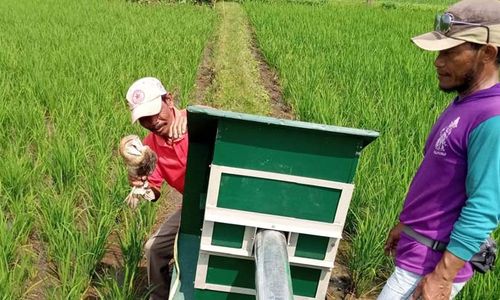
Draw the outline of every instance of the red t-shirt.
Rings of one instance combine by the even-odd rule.
[[[159,189],[160,189],[164,179],[171,187],[173,187],[182,194],[184,190],[184,186],[188,148],[188,135],[187,133],[170,143],[169,143],[163,138],[155,134],[151,133],[144,138],[143,144],[147,145],[157,154],[158,160],[154,171],[148,178],[149,184]],[[186,110],[180,110],[181,114],[185,116],[186,114]]]

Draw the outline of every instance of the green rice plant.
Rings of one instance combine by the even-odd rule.
[[[126,269],[123,275],[124,280],[121,282],[117,281],[115,277],[108,274],[104,276],[99,277],[98,282],[97,293],[100,299],[108,299],[127,300],[144,299],[148,299],[149,294],[141,295],[137,292],[132,280],[127,282],[129,284],[125,284],[126,280],[129,280],[137,275],[135,270]]]
[[[76,136],[74,137],[62,137],[56,136],[50,143],[48,151],[48,156],[46,160],[47,172],[52,180],[52,184],[59,193],[65,192],[66,188],[78,183],[78,175],[85,163],[83,149]]]
[[[143,247],[149,233],[149,230],[154,223],[155,207],[148,203],[141,203],[136,211],[124,210],[120,213],[121,227],[118,236],[123,260],[119,278],[108,273],[99,278],[97,291],[100,297],[107,299],[131,299],[146,298],[148,295],[141,295],[141,291],[136,286],[139,265],[144,255]]]
[[[75,209],[74,200],[77,196],[77,190],[70,192],[66,191],[64,195],[59,195],[54,192],[47,191],[40,195],[40,201],[38,209],[40,218],[41,235],[47,246],[48,261],[51,267],[51,274],[53,278],[53,282],[46,292],[47,297],[57,299],[64,297],[71,299],[77,299],[87,287],[90,277],[90,273],[83,268],[89,267],[81,263],[88,256],[92,254],[88,252],[87,245],[84,244],[83,233],[77,230],[75,220],[83,221],[82,218],[83,211],[80,209]]]
[[[122,202],[129,189],[122,163],[117,154],[117,145],[123,135],[133,133],[143,135],[144,131],[130,125],[130,117],[124,98],[128,86],[138,77],[153,76],[160,78],[166,87],[180,98],[182,107],[187,104],[195,80],[197,68],[207,39],[211,36],[216,20],[216,13],[206,6],[177,5],[139,5],[118,0],[105,1],[93,0],[83,2],[74,0],[6,0],[0,2],[0,71],[0,152],[2,172],[0,172],[0,208],[8,225],[12,215],[24,218],[20,211],[25,211],[31,220],[26,230],[20,231],[19,242],[5,236],[5,243],[0,244],[0,253],[11,253],[10,246],[20,251],[35,249],[34,255],[23,255],[13,264],[7,265],[12,273],[3,279],[0,295],[20,295],[28,298],[65,299],[82,299],[96,282],[96,271],[107,247],[107,240],[113,230],[120,232],[126,228],[131,241],[135,235],[137,241],[126,244],[130,277],[128,283],[136,280],[134,260],[142,255],[139,239],[143,242],[155,212],[143,213],[141,226],[125,226],[118,215],[129,208]],[[48,266],[35,273],[33,261]]]
[[[1,192],[6,198],[1,201],[0,206],[2,210],[8,209],[11,205],[24,200],[22,199],[30,193],[32,182],[38,180],[37,171],[38,169],[26,154],[14,144],[13,146],[5,147],[2,153],[2,172],[0,172]]]
[[[39,178],[37,172],[38,168],[37,164],[30,160],[29,154],[23,148],[22,142],[13,141],[9,144],[5,144],[1,153],[0,194],[0,299],[13,299],[23,297],[29,288],[28,283],[34,276],[35,268],[33,264],[35,258],[30,248],[28,240],[33,228],[34,219],[33,200],[34,187],[33,182],[38,182]]]
[[[2,200],[10,200],[11,206],[7,209],[0,209],[0,299],[18,299],[24,297],[27,288],[26,283],[33,275],[33,267],[34,257],[27,244],[28,237],[32,229],[33,223],[33,212],[29,210],[29,206],[25,203],[32,200],[27,194],[24,202],[18,202],[12,199],[9,194],[0,194]]]

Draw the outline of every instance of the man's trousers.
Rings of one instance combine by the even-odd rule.
[[[145,244],[145,253],[147,260],[147,264],[148,282],[153,291],[150,295],[150,300],[167,300],[169,295],[169,291],[171,279],[169,264],[172,258],[173,258],[175,238],[180,226],[181,212],[181,208],[177,208],[165,221],[158,230]]]

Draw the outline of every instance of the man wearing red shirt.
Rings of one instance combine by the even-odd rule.
[[[132,116],[132,123],[138,121],[142,126],[150,131],[144,140],[144,144],[149,146],[158,156],[156,167],[150,176],[141,178],[129,177],[129,183],[133,186],[142,187],[146,180],[155,194],[155,200],[159,198],[162,182],[166,181],[169,185],[181,193],[184,191],[184,182],[188,149],[188,143],[186,111],[175,108],[172,95],[168,93],[158,79],[150,77],[145,77],[134,82],[128,90],[126,97]],[[160,228],[147,242],[145,246],[145,252],[147,259],[148,281],[153,290],[150,296],[151,300],[162,299],[168,299],[170,283],[169,263],[172,258],[175,239],[180,223],[181,209],[180,206],[167,218]]]

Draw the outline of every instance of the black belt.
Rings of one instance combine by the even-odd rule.
[[[404,225],[402,231],[409,236],[418,242],[434,250],[436,250],[440,252],[444,252],[446,250],[447,244],[439,241],[433,240],[422,235],[415,231],[411,228],[408,226]]]

